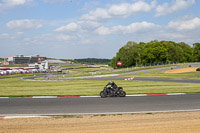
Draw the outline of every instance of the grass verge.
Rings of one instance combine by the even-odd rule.
[[[62,81],[54,81],[50,82],[46,81],[26,81],[22,80],[19,78],[16,78],[12,79],[1,79],[0,82],[0,96],[2,97],[11,96],[15,97],[20,96],[70,96],[99,95],[100,91],[102,91],[104,86],[106,85],[108,81],[106,80],[88,80],[82,81],[84,80]],[[128,94],[149,94],[156,93],[154,94],[167,93],[187,93],[200,92],[199,84],[186,83],[160,82],[137,81],[127,81],[123,80],[121,81],[115,81],[118,86],[122,86],[127,93]]]

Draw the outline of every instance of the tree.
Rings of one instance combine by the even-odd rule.
[[[116,55],[111,61],[110,65],[114,67],[115,68],[117,68],[117,61],[122,61],[122,67],[138,66],[139,65],[143,63],[151,63],[170,62],[168,61],[174,62],[178,62],[182,63],[183,62],[200,61],[200,43],[197,43],[193,44],[194,49],[189,45],[183,42],[177,43],[176,43],[172,41],[159,41],[155,40],[147,43],[141,42],[138,45],[136,42],[130,41],[125,44],[122,48],[120,48]]]
[[[164,62],[168,61],[168,54],[167,50],[163,45],[162,43],[156,41],[152,41],[146,44],[144,49],[142,53],[142,60],[143,58],[142,62],[145,63],[153,63]]]
[[[198,62],[200,62],[200,43],[194,43],[193,46],[193,61]]]
[[[127,44],[121,48],[120,49],[116,56],[116,58],[122,62],[122,67],[126,67],[135,65],[135,51],[133,47],[138,44],[136,42],[132,42],[130,41],[128,42],[127,43]]]
[[[178,62],[192,62],[193,56],[192,58],[193,52],[192,46],[191,48],[188,44],[187,44],[183,42],[179,42],[181,43],[178,43],[178,46],[181,48],[182,52],[180,56],[180,61]]]

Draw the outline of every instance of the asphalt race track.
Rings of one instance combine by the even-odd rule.
[[[132,80],[135,81],[146,81],[161,82],[170,82],[185,83],[198,83],[199,85],[200,81],[200,80],[191,80],[177,79],[167,79],[153,78],[136,78]],[[103,78],[95,78],[81,79],[75,79],[78,80],[124,80],[127,78],[119,78],[115,77],[117,78],[111,77],[105,77]]]
[[[20,98],[0,99],[0,115],[58,115],[81,114],[94,114],[115,113],[119,113],[154,112],[178,111],[200,110],[200,94],[189,94],[187,95],[165,95],[143,96],[121,97],[123,98],[117,97],[101,98],[97,97],[89,98],[86,97],[82,98],[43,98],[45,99],[39,98],[35,99],[31,98]]]

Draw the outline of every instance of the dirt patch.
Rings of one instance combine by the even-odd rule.
[[[67,72],[74,74],[79,73],[75,71],[71,71],[71,70]]]
[[[189,67],[189,68],[175,69],[166,71],[165,73],[180,73],[191,72],[195,72],[197,68],[200,68],[198,67]]]
[[[54,132],[63,133],[94,133],[98,132],[103,133],[122,133],[120,132],[127,133],[156,133],[154,132],[163,133],[172,133],[170,132],[177,133],[200,133],[200,112],[180,112],[178,113],[157,113],[137,114],[115,115],[97,115],[75,116],[61,117],[47,118],[43,118],[9,119],[0,119],[0,133],[24,133],[28,132],[39,133],[56,133]]]

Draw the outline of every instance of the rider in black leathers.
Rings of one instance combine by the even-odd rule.
[[[112,81],[109,81],[107,85],[106,84],[106,88],[108,85],[111,85],[111,88],[114,92],[115,95],[118,90],[118,89],[117,85]]]

